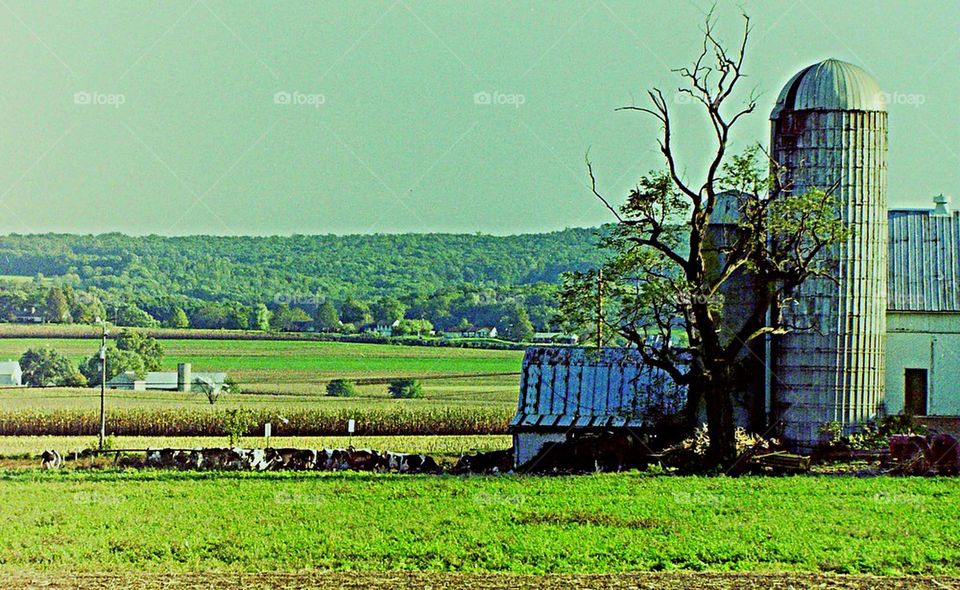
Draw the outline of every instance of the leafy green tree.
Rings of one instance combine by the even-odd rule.
[[[22,378],[24,384],[28,386],[37,387],[52,385],[64,386],[73,381],[72,375],[75,371],[67,357],[48,347],[31,348],[24,352],[19,361],[23,373]]]
[[[396,321],[402,320],[406,311],[406,306],[400,301],[393,297],[382,297],[375,302],[371,308],[374,321],[385,324],[391,324]]]
[[[234,329],[245,330],[249,328],[250,310],[247,308],[239,304],[234,304],[227,313],[227,328]]]
[[[157,340],[140,331],[130,330],[122,330],[116,340],[116,348],[122,351],[128,351],[136,354],[140,356],[144,367],[146,371],[157,371],[161,370],[164,353],[163,345]]]
[[[180,329],[189,328],[189,320],[184,310],[180,307],[175,307],[171,313],[170,317],[166,322],[166,327]]]
[[[327,384],[326,391],[328,396],[337,397],[352,397],[356,395],[356,387],[352,381],[341,379],[334,379]]]
[[[106,381],[120,374],[126,372],[132,372],[139,380],[145,376],[146,372],[143,360],[139,354],[131,351],[117,349],[113,343],[108,343],[107,348]],[[101,363],[99,351],[87,359],[80,367],[80,371],[91,386],[98,386],[101,382]]]
[[[341,305],[340,318],[343,322],[353,324],[358,327],[371,322],[372,318],[369,306],[353,298],[349,298]]]
[[[158,327],[159,323],[148,313],[133,303],[120,304],[116,311],[116,318],[115,323],[120,326],[149,328]]]
[[[102,319],[106,319],[106,311],[100,299],[92,295],[85,294],[80,294],[75,298],[75,302],[71,310],[71,314],[75,322],[85,324],[92,324],[96,322],[98,318]]]
[[[502,317],[499,323],[501,328],[499,333],[506,339],[518,342],[528,342],[532,341],[535,331],[525,307],[521,305],[517,304],[510,308],[507,314]]]
[[[257,426],[257,422],[256,415],[249,408],[232,408],[224,411],[220,418],[222,427],[229,439],[229,446],[232,447],[239,443],[242,437],[247,435],[251,430]]]
[[[388,391],[391,397],[398,399],[417,399],[425,397],[420,380],[409,378],[392,379],[388,386]]]
[[[421,319],[403,319],[393,331],[395,336],[414,335],[425,336],[430,335],[434,328],[433,324],[429,320]]]
[[[45,317],[48,322],[57,323],[69,323],[72,321],[70,317],[68,301],[62,288],[54,286],[50,288],[46,296]]]
[[[271,327],[276,330],[289,330],[295,322],[307,321],[311,320],[310,316],[300,307],[291,307],[285,304],[281,304],[274,312],[271,321]]]
[[[327,300],[322,303],[318,308],[316,314],[316,327],[319,332],[335,332],[341,329],[341,323],[335,307],[331,301]]]
[[[253,329],[261,331],[269,331],[271,327],[270,322],[272,315],[268,308],[262,303],[258,303],[254,309],[253,314]]]

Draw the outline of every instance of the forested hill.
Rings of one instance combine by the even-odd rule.
[[[501,292],[529,286],[557,283],[562,272],[596,266],[600,256],[595,246],[599,229],[580,228],[547,233],[506,236],[471,234],[392,234],[336,236],[242,237],[188,236],[184,237],[55,234],[27,235],[14,234],[0,237],[0,275],[56,277],[55,282],[78,290],[98,292],[106,305],[116,296],[149,310],[161,321],[166,308],[177,305],[189,311],[202,301],[252,306],[262,302],[272,308],[285,297],[295,304],[298,297],[316,296],[339,304],[350,297],[371,302],[385,296],[409,300],[467,286]]]
[[[335,299],[432,292],[443,288],[468,283],[480,286],[509,286],[558,281],[560,273],[596,264],[596,229],[569,229],[552,233],[503,236],[452,234],[420,234],[268,237],[156,236],[134,237],[120,234],[88,235],[44,234],[0,236],[0,275],[75,275],[83,285],[105,288],[128,287],[188,295],[202,299],[264,301],[263,295],[295,287],[302,292],[321,293]]]

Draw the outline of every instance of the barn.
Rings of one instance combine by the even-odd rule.
[[[516,466],[527,464],[548,443],[565,441],[574,432],[641,432],[660,418],[681,412],[684,406],[685,392],[676,387],[664,372],[644,364],[637,350],[624,348],[536,347],[527,349],[524,357],[518,406],[509,428],[514,440]]]
[[[948,210],[946,198],[941,195],[934,198],[934,209],[891,209],[889,216],[889,248],[886,376],[885,406],[888,413],[908,413],[918,416],[960,416],[960,215]]]

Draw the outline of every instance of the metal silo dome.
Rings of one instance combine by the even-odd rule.
[[[862,68],[846,62],[834,59],[828,59],[803,69],[792,78],[784,87],[771,114],[770,119],[777,119],[783,110],[855,111],[886,111],[886,103],[885,96],[876,80]]]

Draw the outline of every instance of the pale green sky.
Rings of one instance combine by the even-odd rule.
[[[610,218],[587,191],[584,155],[589,148],[603,188],[619,198],[642,172],[659,165],[653,123],[635,113],[615,113],[613,108],[642,99],[648,86],[677,87],[669,68],[687,64],[696,51],[705,1],[625,2],[610,0],[571,2],[250,2],[207,0],[45,2],[4,0],[0,4],[0,137],[0,232],[80,232],[262,234],[433,231],[511,233],[596,225]],[[890,206],[927,205],[932,194],[960,195],[960,2],[803,1],[745,3],[755,25],[748,63],[749,83],[763,91],[758,112],[740,128],[739,141],[768,140],[768,113],[781,86],[799,68],[831,56],[850,61],[872,72],[890,95]],[[680,140],[692,176],[696,174],[706,135]],[[696,126],[694,106],[676,104],[682,133]],[[727,33],[739,25],[735,6],[721,2],[720,14]],[[275,104],[275,93],[289,93],[298,104]],[[490,93],[495,104],[475,104],[476,93]]]

